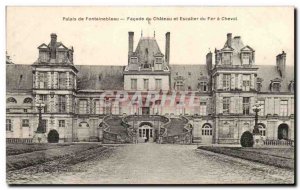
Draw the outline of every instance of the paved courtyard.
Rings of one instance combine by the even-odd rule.
[[[17,183],[51,183],[58,184],[62,183],[73,184],[138,184],[150,183],[152,184],[189,183],[203,184],[207,183],[211,184],[226,183],[293,183],[293,171],[286,169],[282,169],[231,157],[202,150],[197,150],[195,145],[172,145],[162,144],[164,145],[150,144],[114,145],[109,146],[106,157],[96,158],[88,161],[75,164],[70,167],[68,171],[51,173],[44,172],[38,173],[32,175],[24,181],[20,178],[16,181],[11,181]],[[12,171],[11,177],[15,176]]]

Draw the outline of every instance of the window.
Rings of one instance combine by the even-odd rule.
[[[100,100],[94,100],[94,112],[95,114],[99,114],[103,113],[103,107],[100,106]]]
[[[24,109],[24,113],[27,113],[28,110],[26,109]]]
[[[176,111],[177,115],[180,115],[184,114],[184,104],[179,102],[177,102]]]
[[[59,100],[58,104],[59,110],[58,109],[59,113],[63,113],[66,112],[66,96],[64,95],[59,95],[58,98],[58,102]]]
[[[47,73],[45,72],[39,72],[38,74],[39,88],[43,88],[41,89],[46,88],[47,88],[48,82],[47,84],[48,80]]]
[[[29,119],[23,119],[22,122],[22,127],[29,127]]]
[[[232,64],[231,63],[231,53],[226,52],[221,55],[223,55],[222,60],[223,58],[223,64],[228,65]]]
[[[183,91],[184,89],[183,81],[182,80],[178,80],[177,82],[176,80],[176,90]]]
[[[265,101],[263,100],[259,100],[258,103],[260,105],[261,109],[258,113],[259,116],[264,116],[265,115],[264,111],[265,107]]]
[[[137,79],[131,79],[131,89],[133,90],[137,90]]]
[[[156,63],[162,63],[162,58],[160,57],[156,57],[155,59]]]
[[[48,111],[47,100],[47,95],[46,94],[42,94],[38,96],[40,97],[39,98],[40,102],[44,104],[45,105],[44,108],[44,112],[47,112]]]
[[[8,99],[7,97],[6,103],[11,103],[16,104],[17,102],[15,98],[11,97],[9,97]]]
[[[280,116],[287,116],[288,114],[288,101],[286,100],[281,100],[280,103]]]
[[[139,129],[139,137],[142,137],[142,129]]]
[[[202,136],[211,136],[212,134],[212,129],[211,125],[207,124],[205,124],[202,128]]]
[[[120,115],[119,114],[120,109],[119,102],[116,101],[114,102],[113,103],[112,110],[112,114],[116,115]]]
[[[43,62],[47,62],[49,58],[49,53],[47,52],[41,51],[39,54],[40,61]]]
[[[258,124],[258,127],[260,135],[264,137],[266,136],[266,127],[262,124]]]
[[[87,100],[80,100],[79,103],[79,113],[82,114],[86,114],[87,112]]]
[[[200,115],[207,115],[206,111],[207,109],[206,102],[200,102]]]
[[[155,63],[155,70],[162,70],[162,63]]]
[[[279,92],[280,90],[280,83],[278,82],[273,82],[272,87],[272,91],[275,92]]]
[[[131,57],[130,60],[131,65],[132,64],[136,64],[138,62],[138,58],[136,57]]]
[[[67,88],[67,78],[66,73],[63,72],[59,72],[58,82],[59,88],[59,89],[63,89]]]
[[[162,80],[160,79],[155,79],[155,88],[156,90],[160,90],[162,87]]]
[[[149,88],[149,79],[144,79],[144,90],[148,90]]]
[[[249,65],[250,63],[250,54],[248,53],[243,53],[242,56],[242,64],[245,65]]]
[[[65,120],[59,120],[59,127],[65,127]]]
[[[12,131],[12,123],[11,119],[6,119],[6,131]]]
[[[25,98],[23,102],[25,104],[31,104],[32,103],[32,99],[30,98]]]
[[[242,75],[242,81],[243,79],[242,84],[242,90],[245,91],[250,91],[250,75]]]
[[[243,114],[245,115],[249,115],[250,111],[250,98],[248,97],[243,97]]]
[[[231,75],[229,74],[223,74],[223,90],[228,91],[230,91]]]
[[[207,82],[201,82],[199,83],[200,89],[200,91],[205,92],[207,92]]]
[[[230,97],[223,97],[223,113],[225,114],[229,114],[230,112]]]

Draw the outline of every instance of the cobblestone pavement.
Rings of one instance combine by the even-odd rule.
[[[195,145],[139,144],[127,145],[111,146],[112,151],[107,158],[96,159],[80,163],[72,166],[68,172],[50,173],[52,174],[40,173],[31,177],[27,183],[50,183],[59,184],[61,183],[74,184],[146,184],[159,184],[170,183],[174,184],[181,183],[195,184],[241,183],[253,184],[260,183],[293,183],[293,171],[285,169],[281,169],[274,167],[235,158],[206,151],[202,150],[197,150]]]

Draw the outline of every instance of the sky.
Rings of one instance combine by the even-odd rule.
[[[134,31],[134,49],[136,46],[143,30],[143,37],[153,37],[155,32],[155,37],[163,54],[165,53],[165,32],[171,32],[170,64],[205,64],[205,57],[209,50],[213,52],[215,48],[221,49],[226,41],[226,34],[231,32],[233,36],[241,36],[244,45],[248,45],[255,50],[256,64],[265,65],[276,65],[276,56],[284,50],[287,54],[287,65],[294,65],[294,7],[288,7],[167,7],[7,7],[6,18],[6,50],[15,64],[31,64],[37,60],[38,54],[37,47],[43,43],[50,43],[50,33],[56,33],[59,41],[68,47],[74,46],[74,65],[126,65],[128,52],[128,31]],[[86,17],[90,18],[97,17],[103,17],[119,18],[119,21],[87,21]],[[206,20],[182,21],[175,21],[176,17],[190,18],[188,17],[203,18]],[[163,21],[153,20],[154,17],[172,18],[172,21]],[[64,17],[76,18],[76,21],[66,21]],[[223,17],[234,19],[223,21]],[[147,17],[152,18],[150,22],[146,21]],[[140,22],[138,18],[145,18]],[[82,21],[77,20],[81,17]],[[128,19],[128,17],[137,19]],[[213,20],[208,18],[216,18]]]

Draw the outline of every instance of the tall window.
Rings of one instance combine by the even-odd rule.
[[[162,70],[162,63],[155,63],[155,70]]]
[[[177,114],[177,115],[181,115],[184,114],[184,104],[179,102],[177,102],[176,110]]]
[[[119,114],[120,109],[119,102],[116,101],[114,102],[113,103],[112,110],[112,114],[116,115],[120,115]]]
[[[242,75],[242,81],[243,79],[242,83],[243,81],[242,86],[242,90],[245,91],[250,91],[250,75]]]
[[[155,89],[157,90],[161,90],[162,86],[162,80],[160,79],[155,79]]]
[[[242,64],[245,65],[249,65],[250,63],[250,54],[248,53],[243,53],[242,56]]]
[[[274,82],[272,86],[273,86],[272,91],[275,92],[279,92],[280,90],[280,83],[278,82]]]
[[[67,86],[67,77],[65,72],[60,72],[59,75],[58,86],[59,84],[59,89],[65,89]]]
[[[286,100],[281,100],[280,103],[280,116],[287,116],[288,114],[288,101]]]
[[[264,111],[265,113],[264,109],[265,111],[265,101],[263,100],[259,100],[258,103],[260,105],[261,109],[258,113],[260,116],[264,116],[265,115]]]
[[[223,113],[226,114],[230,113],[230,97],[223,97]]]
[[[201,82],[199,83],[200,89],[200,91],[205,92],[207,92],[207,82]]]
[[[44,112],[47,112],[48,110],[47,99],[47,95],[45,94],[41,94],[39,97],[40,102],[41,102],[45,105],[44,108]]]
[[[200,102],[200,115],[207,115],[206,110],[207,112],[207,107],[206,102]]]
[[[103,113],[103,106],[102,109],[102,113],[101,112],[100,100],[94,100],[94,113],[97,114],[101,114]]]
[[[80,100],[79,103],[79,113],[82,114],[86,114],[87,112],[87,100]]]
[[[48,80],[47,73],[45,72],[39,72],[38,75],[39,84],[39,88],[43,88],[41,89],[45,88],[49,87],[47,86],[48,84]]]
[[[149,88],[149,79],[144,79],[144,90],[148,90]]]
[[[183,89],[184,91],[184,85],[182,80],[178,80],[177,82],[176,80],[176,90],[182,91]]]
[[[205,124],[202,128],[202,136],[211,136],[212,134],[212,128],[209,124]]]
[[[223,64],[228,65],[232,64],[231,63],[231,53],[226,53],[228,52],[222,54],[223,56],[222,55],[223,63]]]
[[[223,90],[228,91],[230,91],[231,77],[231,75],[229,74],[223,74]]]
[[[260,135],[264,137],[266,136],[266,129],[264,125],[262,124],[258,124],[258,127]]]
[[[49,53],[47,52],[41,51],[39,54],[40,61],[43,62],[47,62],[49,59]]]
[[[66,112],[66,96],[64,95],[59,95],[58,98],[58,105],[59,111],[58,109],[59,113],[63,113]]]
[[[250,111],[250,98],[248,97],[243,97],[243,114],[245,115],[249,115]]]
[[[23,119],[22,122],[22,127],[29,127],[29,119]]]
[[[11,119],[6,119],[6,131],[12,131],[12,123]]]
[[[65,120],[59,120],[59,127],[65,127]]]
[[[131,90],[137,90],[137,79],[131,79]]]

